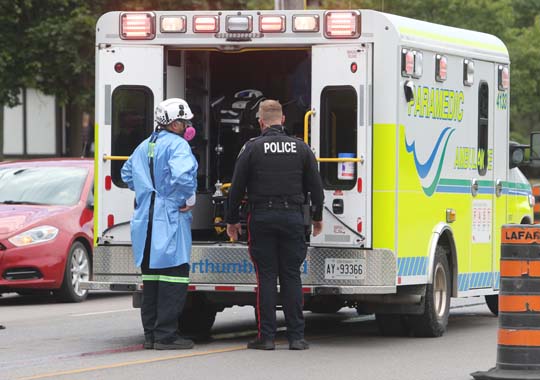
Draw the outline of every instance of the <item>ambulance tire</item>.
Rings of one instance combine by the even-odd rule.
[[[215,321],[217,310],[211,306],[200,302],[194,302],[189,307],[185,307],[178,321],[178,333],[182,336],[200,339],[209,338],[211,329]]]
[[[499,298],[497,294],[495,295],[486,295],[485,298],[486,303],[490,311],[491,311],[494,316],[498,316],[499,300]]]
[[[406,316],[401,315],[397,314],[376,314],[375,316],[377,325],[379,331],[382,336],[409,336],[409,325],[408,327]]]
[[[434,277],[432,283],[427,285],[426,289],[424,313],[419,315],[408,315],[408,322],[414,336],[421,337],[438,337],[443,335],[447,327],[450,307],[451,283],[451,276],[447,256],[447,248],[440,245],[436,249],[434,263],[433,275]]]
[[[66,261],[63,282],[60,288],[54,292],[55,295],[60,301],[73,303],[85,301],[88,295],[88,290],[83,290],[79,287],[81,281],[88,281],[90,277],[90,271],[91,265],[89,253],[86,247],[80,242],[76,241],[71,247]]]

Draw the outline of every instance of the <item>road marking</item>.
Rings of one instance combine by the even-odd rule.
[[[51,373],[47,373],[28,377],[19,378],[19,380],[31,380],[48,378],[96,371],[138,365],[178,359],[210,355],[237,351],[246,350],[246,345],[214,350],[197,352],[157,358],[123,362],[113,364]],[[242,331],[244,332],[218,334],[212,335],[212,338],[219,340],[252,335],[257,332],[254,330]],[[142,347],[138,345],[119,349],[105,350],[104,351],[80,354],[82,356],[98,355],[104,353],[113,353],[126,351],[133,351]],[[374,320],[374,315],[363,315],[349,318],[343,321],[344,323],[361,322]],[[79,316],[92,315],[110,313],[129,311],[134,309],[123,309],[117,310],[91,313],[77,314],[70,315],[74,317]],[[344,335],[342,334],[337,334],[328,336],[310,336],[309,340],[315,341],[329,339]],[[484,305],[485,302],[452,306],[451,309],[457,309],[475,306]],[[286,341],[277,340],[275,344],[287,344]],[[286,327],[278,327],[278,331],[285,331]]]
[[[122,367],[152,363],[171,360],[216,354],[236,351],[245,350],[247,346],[244,345],[215,350],[176,355],[157,358],[123,362],[107,365],[98,366],[58,372],[48,373],[28,377],[18,378],[21,380],[31,380],[55,377],[82,373]]]
[[[96,315],[107,314],[120,312],[124,312],[136,310],[133,308],[128,308],[130,309],[111,310],[107,311],[95,312],[86,313],[78,314],[72,314],[69,316],[74,317],[89,316]]]

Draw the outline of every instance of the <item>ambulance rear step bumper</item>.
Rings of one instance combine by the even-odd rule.
[[[396,286],[343,286],[311,285],[302,287],[303,293],[313,295],[341,295],[364,294],[392,294],[396,293]],[[81,289],[108,291],[122,291],[127,292],[142,291],[142,283],[94,281],[85,281],[80,283]],[[256,292],[257,288],[256,284],[220,284],[189,284],[188,290],[194,292]]]
[[[124,292],[137,291],[142,291],[142,284],[134,283],[121,283],[113,282],[91,281],[82,281],[80,284],[80,288],[84,290],[111,291],[120,291]]]
[[[394,253],[387,249],[376,249],[317,247],[309,247],[306,259],[300,268],[302,285],[308,289],[315,289],[322,294],[374,294],[395,293],[397,284],[397,261]],[[197,288],[191,290],[222,291],[254,291],[257,281],[254,267],[251,262],[248,249],[244,244],[207,244],[193,245],[190,266],[190,285]],[[140,270],[135,266],[131,246],[100,245],[94,248],[93,261],[93,281],[117,284],[142,283]],[[357,276],[336,276],[328,271],[339,266],[356,267],[361,266],[363,273]]]

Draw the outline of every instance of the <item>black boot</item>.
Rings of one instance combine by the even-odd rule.
[[[294,340],[290,341],[289,345],[289,349],[292,350],[305,350],[309,349],[309,345],[304,339],[300,339],[298,340]]]
[[[247,348],[249,349],[270,350],[274,350],[275,348],[275,344],[273,340],[268,338],[258,338],[249,342],[248,341]]]
[[[143,346],[144,349],[153,349],[154,347],[154,338],[153,336],[147,335],[146,337],[145,335],[145,340]]]
[[[168,343],[162,343],[158,342],[154,343],[154,349],[159,350],[167,350],[186,349],[190,349],[194,347],[194,343],[192,340],[180,337],[178,337],[175,341]]]

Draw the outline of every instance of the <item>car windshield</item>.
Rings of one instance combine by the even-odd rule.
[[[74,205],[79,201],[83,187],[88,173],[88,169],[77,167],[54,167],[39,166],[35,167],[14,167],[0,168],[0,203],[9,204],[32,204],[55,205]]]

